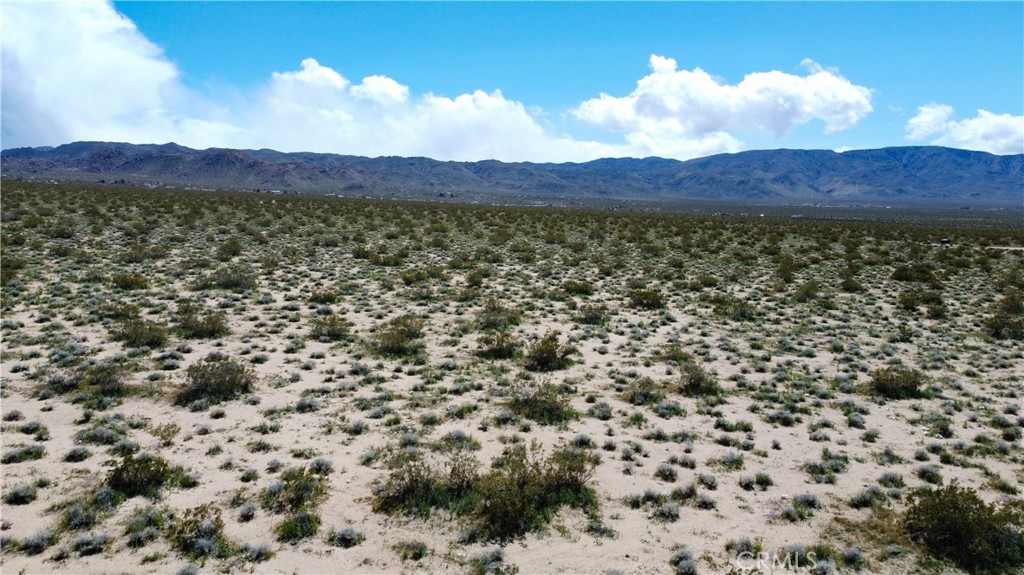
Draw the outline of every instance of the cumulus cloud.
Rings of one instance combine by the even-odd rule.
[[[674,59],[652,54],[650,58],[651,73],[638,81],[635,89],[628,95],[618,97],[602,93],[599,97],[582,102],[573,112],[578,118],[595,125],[624,134],[629,142],[655,142],[661,146],[720,147],[730,149],[742,145],[729,132],[737,130],[764,130],[776,136],[784,135],[797,125],[816,120],[824,121],[826,134],[838,133],[851,127],[872,111],[871,90],[854,84],[834,70],[826,69],[808,59],[802,63],[808,70],[808,76],[799,76],[776,71],[750,73],[738,84],[730,85],[699,68],[679,70]]]
[[[1008,114],[996,114],[980,108],[976,117],[959,120],[954,120],[954,107],[947,105],[932,103],[918,108],[918,113],[906,123],[906,136],[912,140],[929,140],[934,144],[984,151],[996,154],[1024,154],[1024,116],[1015,116]]]
[[[193,147],[269,148],[375,156],[384,155],[421,156],[453,160],[584,161],[600,157],[659,156],[683,159],[746,148],[738,134],[755,129],[782,136],[798,124],[820,119],[829,134],[847,129],[871,111],[870,91],[808,60],[806,77],[768,71],[749,75],[736,85],[728,85],[699,69],[679,70],[674,59],[651,55],[651,74],[640,80],[632,94],[620,98],[602,94],[571,111],[570,115],[607,130],[616,143],[582,140],[556,133],[544,112],[507,97],[499,90],[450,95],[411,93],[409,87],[385,75],[371,75],[357,82],[310,56],[294,70],[271,72],[262,87],[227,98],[219,94],[198,94],[184,87],[178,67],[107,0],[84,0],[77,2],[7,3],[0,15],[4,31],[2,125],[3,147],[55,145],[77,140],[102,140],[140,142],[176,142]]]

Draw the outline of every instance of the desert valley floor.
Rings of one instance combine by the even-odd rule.
[[[934,221],[870,223],[802,219],[479,206],[4,181],[2,200],[2,573],[768,573],[773,559],[821,573],[954,573],[984,569],[938,549],[906,528],[909,509],[924,487],[955,487],[1009,513],[1019,504],[1024,481],[1022,386],[1024,379],[1024,233],[1019,227]]]

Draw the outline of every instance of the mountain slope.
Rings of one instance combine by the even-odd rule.
[[[272,150],[190,149],[176,144],[148,145],[96,142],[78,142],[57,147],[23,148],[2,151],[0,166],[5,177],[72,180],[125,180],[138,183],[237,189],[270,189],[320,193],[421,197],[431,195],[501,197],[645,199],[664,200],[707,199],[726,201],[801,203],[884,203],[1022,207],[1024,203],[1024,155],[998,156],[986,153],[938,147],[898,147],[840,153],[823,150],[766,150],[717,155],[683,162],[658,158],[602,159],[584,163],[443,162],[427,158],[365,157],[311,153],[283,153]]]

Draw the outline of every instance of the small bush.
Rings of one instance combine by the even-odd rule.
[[[146,453],[142,453],[136,456],[130,455],[123,458],[109,473],[106,480],[106,485],[125,498],[131,498],[139,495],[151,498],[158,496],[162,487],[180,484],[185,475],[181,468],[172,466],[165,460],[158,456]]]
[[[378,328],[372,339],[372,348],[382,355],[392,357],[400,357],[413,355],[422,350],[424,346],[421,340],[424,335],[425,321],[411,314],[394,317],[384,325]]]
[[[525,354],[525,368],[531,371],[546,372],[564,369],[571,365],[570,355],[576,353],[576,348],[569,344],[559,344],[558,332],[549,332],[530,347]]]
[[[274,531],[277,536],[278,541],[294,544],[304,539],[314,536],[318,531],[321,520],[318,514],[307,511],[298,511],[287,518],[276,526],[275,525]]]
[[[339,530],[332,530],[327,537],[327,542],[330,546],[345,548],[350,548],[362,543],[365,539],[365,535],[351,527],[347,527]]]
[[[325,316],[316,316],[311,321],[311,326],[310,337],[318,341],[325,342],[330,342],[348,340],[351,336],[352,323],[343,317],[334,314],[330,314]]]
[[[256,383],[256,373],[248,367],[229,359],[218,357],[205,359],[189,367],[186,372],[186,386],[175,394],[174,403],[182,407],[198,400],[204,400],[210,403],[217,403],[235,398],[239,395],[252,392]]]
[[[402,561],[412,560],[417,561],[427,556],[430,551],[425,543],[418,541],[404,541],[397,544],[393,547],[398,554]]]
[[[910,495],[904,522],[906,531],[911,539],[923,545],[935,556],[950,560],[969,573],[1008,573],[1024,567],[1024,505],[1019,500],[998,505],[985,503],[972,488],[959,487],[955,482],[943,488],[918,490]]]
[[[177,328],[186,339],[203,339],[220,337],[229,333],[226,321],[226,315],[222,312],[211,312],[200,316],[200,307],[190,301],[179,305]]]
[[[124,342],[128,347],[137,348],[141,347],[156,348],[162,347],[167,342],[167,329],[155,323],[140,319],[128,319],[117,325],[111,332],[113,339]]]
[[[224,558],[232,554],[236,547],[223,535],[224,524],[221,514],[221,510],[208,503],[187,510],[179,517],[171,521],[167,529],[167,536],[173,548],[191,559],[210,557]]]
[[[487,359],[509,359],[514,358],[519,349],[520,344],[514,336],[508,332],[503,331],[499,332],[484,333],[479,340],[479,347],[476,353],[478,356]]]
[[[146,278],[142,274],[134,273],[119,273],[111,276],[111,283],[119,289],[128,290],[144,289],[149,286]]]
[[[868,385],[872,393],[892,400],[909,399],[915,399],[928,397],[927,393],[923,388],[927,383],[927,378],[918,370],[903,368],[885,368],[874,372]]]
[[[0,460],[0,463],[7,464],[19,463],[21,462],[41,459],[45,454],[45,447],[38,444],[33,444],[10,450],[5,452]]]
[[[661,308],[665,306],[665,299],[662,293],[655,289],[634,289],[629,292],[628,297],[632,306],[640,309],[651,310]]]
[[[307,468],[296,468],[292,467],[282,472],[280,480],[266,488],[261,495],[261,502],[264,508],[277,513],[290,512],[294,513],[314,506],[326,495],[327,481],[324,477]]]
[[[681,372],[677,387],[678,391],[682,394],[689,397],[697,397],[716,396],[721,395],[723,391],[713,375],[712,375],[699,365],[692,362],[686,362],[681,367]]]
[[[542,424],[556,424],[576,418],[576,413],[569,404],[561,388],[557,385],[548,381],[534,382],[525,381],[517,384],[510,392],[509,409],[515,414],[532,420]]]
[[[197,281],[194,287],[197,290],[206,290],[213,288],[235,291],[245,291],[254,290],[257,286],[256,274],[249,265],[239,265],[226,266],[218,269],[211,274],[204,276]]]
[[[3,495],[3,502],[9,505],[24,505],[32,502],[36,500],[38,491],[35,485],[27,484],[22,484],[13,487],[8,492]]]

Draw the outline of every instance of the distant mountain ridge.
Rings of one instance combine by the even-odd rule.
[[[471,198],[504,198],[700,200],[775,203],[872,204],[924,204],[981,207],[1024,207],[1024,154],[1001,156],[980,152],[932,146],[845,151],[777,149],[717,155],[686,161],[657,158],[611,158],[582,163],[547,163],[483,161],[471,162],[441,161],[418,157],[367,157],[314,153],[285,153],[272,150],[192,149],[172,143],[162,145],[97,142],[77,142],[56,147],[18,148],[0,152],[0,169],[5,177],[89,181],[124,180],[139,184],[293,191],[310,193],[420,198],[440,195]]]

